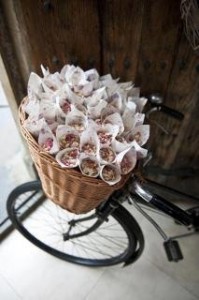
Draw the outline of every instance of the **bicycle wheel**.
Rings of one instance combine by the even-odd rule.
[[[107,221],[102,223],[98,228],[91,227],[96,223],[97,217],[93,212],[78,216],[63,209],[59,206],[55,204],[44,196],[42,190],[40,181],[34,181],[20,186],[13,190],[8,199],[7,204],[7,208],[9,216],[15,228],[19,230],[28,240],[43,250],[57,257],[67,261],[79,264],[91,266],[107,266],[116,264],[127,260],[132,257],[136,260],[142,251],[138,250],[140,239],[143,243],[143,238],[142,233],[137,223],[131,215],[121,205],[109,216]],[[68,232],[72,230],[74,235],[82,234],[82,236],[70,239],[66,237]],[[83,232],[90,232],[86,234]]]

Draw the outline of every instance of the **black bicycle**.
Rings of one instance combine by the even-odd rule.
[[[8,214],[15,228],[19,230],[28,240],[43,250],[57,257],[70,262],[90,266],[109,266],[123,262],[126,265],[133,263],[141,256],[144,248],[144,237],[141,229],[138,223],[129,211],[121,205],[125,202],[131,204],[143,214],[155,227],[164,239],[164,245],[169,261],[178,261],[183,258],[179,245],[176,238],[168,237],[158,224],[143,210],[143,206],[166,214],[170,216],[180,224],[182,224],[190,230],[180,237],[199,232],[199,211],[198,207],[186,211],[157,195],[156,191],[161,193],[167,188],[151,181],[141,183],[137,177],[133,175],[122,189],[114,192],[110,197],[94,210],[84,215],[76,215],[65,210],[50,200],[46,198],[42,190],[41,182],[37,181],[29,182],[21,185],[12,191],[8,198],[7,205]],[[171,110],[171,114],[175,117],[181,118],[182,116]],[[163,111],[169,114],[169,110],[164,106]],[[162,109],[159,102],[158,110]],[[180,192],[172,191],[170,192],[180,194]]]

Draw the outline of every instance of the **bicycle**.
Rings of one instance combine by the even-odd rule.
[[[126,201],[136,207],[155,227],[164,239],[164,246],[169,261],[173,261],[177,262],[183,258],[179,245],[176,239],[185,235],[172,238],[167,236],[161,228],[140,206],[140,201],[147,207],[153,207],[159,211],[163,212],[170,216],[179,223],[194,230],[184,235],[199,233],[199,209],[183,210],[174,204],[155,194],[145,187],[146,184],[141,184],[137,176],[133,175],[122,189],[115,192],[98,207],[94,210],[84,215],[75,215],[63,209],[45,197],[42,191],[41,183],[39,180],[23,184],[13,190],[8,198],[7,205],[8,214],[15,228],[31,242],[43,250],[57,257],[70,262],[88,266],[108,266],[120,263],[128,265],[136,261],[141,255],[144,249],[144,238],[143,233],[136,219],[121,205]],[[153,186],[152,182],[148,181],[148,188]],[[164,107],[164,112],[169,113],[169,109]],[[177,116],[172,109],[171,114]],[[159,190],[162,187],[156,183]],[[157,110],[160,110],[160,102]]]

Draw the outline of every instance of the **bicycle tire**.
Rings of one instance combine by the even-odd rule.
[[[53,218],[53,222],[55,222],[55,206],[61,215],[63,212],[64,219],[62,219],[62,214],[59,221],[65,223],[59,224],[62,228],[66,223],[65,215],[70,213],[55,204],[49,200],[44,200],[42,203],[39,199],[40,204],[36,211],[31,212],[31,215],[24,220],[23,215],[20,211],[21,207],[24,209],[22,201],[27,205],[28,201],[27,194],[31,193],[35,194],[42,193],[41,185],[40,181],[33,181],[21,185],[12,191],[8,198],[7,207],[8,214],[15,228],[26,238],[36,246],[50,254],[66,261],[82,265],[91,266],[109,266],[128,261],[133,262],[140,256],[143,249],[143,241],[144,241],[141,229],[133,217],[123,206],[119,205],[117,209],[115,209],[109,218],[113,219],[116,225],[111,222],[108,226],[104,226],[103,230],[115,231],[117,235],[119,231],[122,237],[114,235],[113,237],[108,235],[108,243],[112,243],[116,249],[110,249],[116,252],[118,246],[118,251],[124,241],[123,236],[127,237],[122,252],[112,257],[109,255],[110,248],[99,243],[96,248],[99,253],[95,254],[101,257],[92,257],[89,252],[90,257],[85,257],[85,255],[79,256],[76,254],[66,253],[65,248],[66,243],[64,243],[64,250],[61,251],[53,246],[48,244],[48,242],[41,240],[48,238],[35,236],[35,231],[33,235],[31,225],[33,213],[33,216],[42,212],[46,213],[52,205],[53,206],[52,213],[54,214]],[[104,233],[99,233],[103,226],[101,226],[91,233],[96,236],[95,237],[94,241],[100,239],[107,239],[107,234],[104,238]],[[80,247],[82,242],[85,253],[86,253],[88,245],[95,246],[95,244],[92,244],[90,238],[91,234],[81,237],[83,238],[88,238],[88,243],[81,240]],[[42,231],[41,226],[44,218],[39,215],[40,229],[36,234],[39,235]],[[107,247],[106,251],[108,253],[106,258],[102,258],[101,255],[105,255],[102,251],[100,247]],[[73,239],[72,243],[78,246],[76,239]],[[51,225],[46,229],[50,230],[54,229]],[[21,201],[21,196],[25,196],[25,200]],[[142,245],[141,249],[138,247],[141,241]],[[117,230],[116,229],[118,225],[121,231]],[[48,204],[48,209],[43,206]],[[91,248],[89,251],[96,251]],[[46,227],[45,226],[44,231],[45,233]],[[48,217],[47,213],[45,217]],[[57,232],[57,238],[59,235]],[[116,242],[118,238],[119,242]],[[61,236],[63,237],[63,232]]]

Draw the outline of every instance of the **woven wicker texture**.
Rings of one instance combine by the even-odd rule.
[[[85,213],[95,208],[112,194],[114,190],[120,189],[128,179],[130,175],[123,176],[121,181],[115,185],[111,186],[99,179],[83,176],[79,170],[73,169],[65,169],[61,168],[55,159],[41,148],[33,137],[24,126],[24,122],[27,116],[23,109],[28,97],[23,99],[19,108],[19,114],[21,131],[28,144],[31,156],[35,165],[41,181],[44,192],[51,200],[67,210],[77,214]]]

